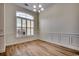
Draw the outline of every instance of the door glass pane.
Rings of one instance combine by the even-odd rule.
[[[34,30],[35,29],[31,28],[31,35],[34,35]]]
[[[16,28],[16,35],[17,37],[21,37],[21,28]]]
[[[24,28],[22,28],[22,35],[26,35],[26,27]]]
[[[30,27],[30,20],[27,20],[27,27]]]
[[[30,28],[27,28],[27,36],[30,35]]]
[[[22,27],[26,27],[26,20],[24,19],[22,19]]]
[[[21,27],[21,19],[19,18],[17,18],[17,19],[16,23],[17,21],[16,25],[17,27]]]
[[[34,21],[31,21],[31,27],[34,27]]]

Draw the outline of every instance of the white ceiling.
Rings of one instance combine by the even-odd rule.
[[[38,3],[30,3],[25,3],[27,4],[29,5],[27,6],[24,5],[26,4],[24,3],[17,3],[15,4],[19,6],[30,10],[33,11],[33,5],[38,5]],[[55,3],[39,3],[40,4],[42,5],[44,9],[45,9],[49,7]]]

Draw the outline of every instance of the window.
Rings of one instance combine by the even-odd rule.
[[[34,20],[33,16],[30,15],[25,13],[20,12],[16,12],[16,36],[19,37],[26,36],[30,36],[34,35]]]

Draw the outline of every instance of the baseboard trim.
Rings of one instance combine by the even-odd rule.
[[[0,54],[1,53],[5,52],[5,49],[1,49],[3,50],[0,50]]]
[[[63,47],[68,48],[74,50],[79,51],[79,48],[77,47],[76,47],[69,45],[70,46],[62,44],[61,43],[48,41],[44,39],[45,40],[40,39],[40,40],[48,42],[52,44],[52,43]]]
[[[5,45],[8,46],[19,44],[26,42],[33,41],[34,40],[38,40],[36,39],[33,39],[29,40],[25,40],[20,42],[16,42],[8,44]]]

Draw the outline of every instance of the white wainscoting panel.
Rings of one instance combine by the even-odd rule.
[[[61,35],[60,43],[63,44],[69,45],[70,43],[70,36],[68,35]]]
[[[72,36],[71,43],[71,45],[78,47],[79,47],[79,36]]]
[[[40,39],[48,42],[53,43],[66,47],[71,48],[77,50],[79,50],[79,38],[78,34],[68,34],[56,33],[45,33],[47,34],[43,33],[45,34],[40,34]]]

